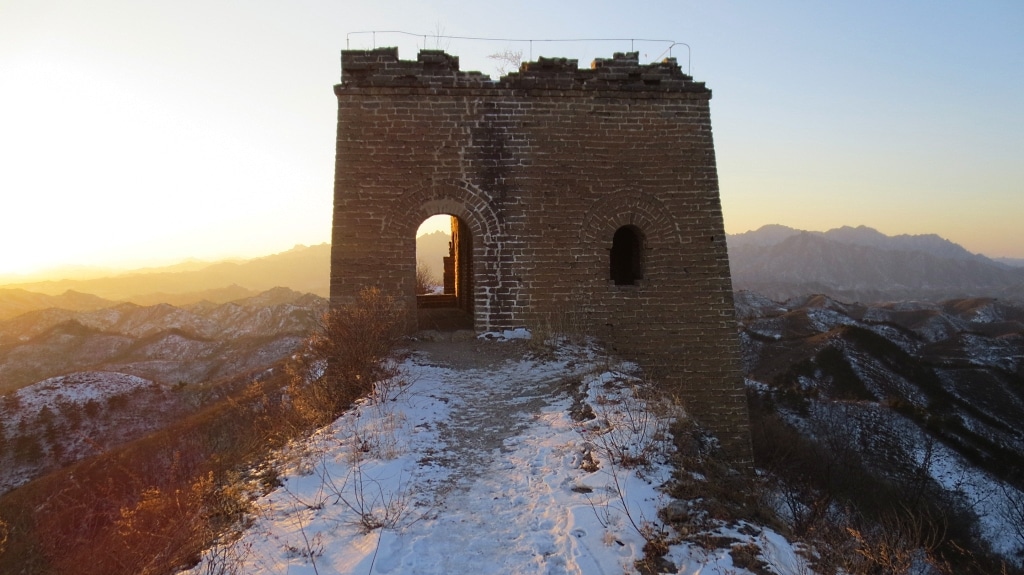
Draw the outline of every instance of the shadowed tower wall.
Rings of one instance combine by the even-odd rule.
[[[750,460],[749,432],[709,110],[711,91],[682,72],[674,59],[641,66],[637,53],[617,54],[581,70],[575,60],[541,58],[496,81],[476,72],[460,72],[457,58],[440,51],[421,51],[416,61],[399,61],[397,48],[342,52],[342,82],[334,88],[339,103],[331,283],[331,305],[351,303],[366,285],[399,294],[415,325],[415,232],[424,219],[441,213],[456,216],[470,268],[466,309],[477,331],[571,326],[601,338],[611,350],[638,361],[648,374],[683,398],[691,415],[716,434],[731,457]]]

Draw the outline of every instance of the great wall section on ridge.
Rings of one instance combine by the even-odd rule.
[[[750,458],[749,428],[709,108],[711,90],[682,72],[674,59],[640,65],[636,51],[594,61],[590,69],[579,69],[576,59],[540,58],[495,81],[480,73],[460,71],[458,58],[439,50],[421,50],[416,61],[399,60],[397,48],[342,51],[342,80],[334,90],[339,101],[332,243],[331,303],[338,306],[353,301],[365,286],[378,286],[400,295],[410,317],[409,331],[416,331],[415,232],[424,219],[441,213],[453,216],[454,306],[479,331],[572,324],[600,338],[613,351],[638,362],[652,378],[681,396],[692,416],[717,436],[725,452],[743,461]]]

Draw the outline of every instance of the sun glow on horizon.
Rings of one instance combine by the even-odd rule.
[[[622,37],[623,31],[688,42],[687,72],[713,90],[712,121],[724,222],[728,233],[740,233],[773,223],[811,231],[864,224],[888,235],[933,233],[990,257],[1024,258],[1020,221],[1024,219],[1024,112],[1024,75],[1009,73],[1024,53],[1024,10],[1017,4],[952,5],[930,12],[929,26],[921,26],[918,8],[879,2],[803,4],[798,2],[689,5],[665,4],[663,19],[624,13],[618,20],[599,17],[616,6],[597,0],[585,11],[525,0],[522,9],[495,19],[494,7],[395,0],[396,4],[308,2],[296,4],[255,0],[242,11],[229,4],[185,0],[173,3],[79,2],[13,0],[0,13],[0,277],[80,265],[130,269],[196,259],[251,258],[330,241],[332,225],[339,50],[395,45],[402,60],[415,60],[419,48],[441,48],[460,58],[461,70],[486,70],[488,55],[506,48],[505,43],[447,39],[444,34],[487,38]],[[524,58],[569,57],[583,65],[616,51],[634,51],[632,43],[539,44],[522,44]],[[345,36],[353,30],[422,30],[424,22],[438,22],[437,37],[373,34]],[[537,10],[551,11],[566,18],[529,18]],[[661,51],[637,44],[644,61]],[[850,78],[873,78],[869,85],[852,85]]]
[[[259,147],[251,131],[226,118],[213,117],[178,94],[158,94],[83,62],[61,61],[42,53],[11,59],[9,83],[0,78],[0,123],[10,137],[0,138],[0,155],[6,159],[0,178],[6,216],[0,230],[0,275],[34,275],[60,267],[130,268],[163,265],[192,258],[217,260],[233,257],[256,257],[287,249],[296,243],[315,244],[330,240],[329,186],[310,177],[308,166],[289,164],[288,158]],[[290,190],[324,188],[320,217],[297,214]],[[249,201],[255,193],[261,201]]]

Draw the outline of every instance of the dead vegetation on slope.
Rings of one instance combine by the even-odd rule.
[[[242,526],[252,497],[277,484],[272,468],[257,465],[276,447],[303,435],[343,409],[380,375],[394,337],[395,310],[391,298],[373,290],[364,293],[362,302],[324,317],[321,330],[308,341],[312,351],[336,353],[341,360],[320,371],[303,371],[312,364],[306,358],[288,369],[273,369],[256,378],[241,378],[235,392],[177,423],[144,438],[54,472],[0,497],[0,519],[9,530],[6,548],[0,555],[0,572],[27,575],[75,573],[83,575],[171,574],[198,561],[200,551]],[[325,339],[335,336],[360,343],[342,351],[323,347]],[[321,404],[326,388],[340,396]]]

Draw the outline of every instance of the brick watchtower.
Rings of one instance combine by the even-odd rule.
[[[399,61],[397,48],[342,52],[342,82],[334,88],[339,102],[331,283],[332,305],[350,303],[364,286],[375,285],[399,294],[415,319],[415,232],[425,218],[443,213],[453,216],[456,305],[478,331],[570,325],[599,337],[615,352],[638,361],[650,376],[682,396],[691,415],[717,435],[727,453],[739,460],[750,460],[749,430],[709,110],[710,90],[681,71],[674,59],[641,66],[636,52],[596,60],[590,69],[579,69],[576,60],[541,58],[496,81],[479,73],[459,71],[458,59],[441,51],[421,50],[416,61]]]

